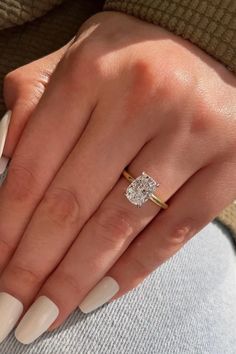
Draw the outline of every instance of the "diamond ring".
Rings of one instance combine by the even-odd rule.
[[[159,185],[159,183],[154,180],[154,179],[144,172],[139,176],[136,179],[131,176],[125,169],[123,172],[123,176],[130,182],[131,182],[127,189],[126,190],[125,195],[130,202],[135,205],[139,207],[141,207],[146,201],[150,200],[159,206],[164,209],[168,209],[168,205],[159,198],[154,193],[156,189]]]

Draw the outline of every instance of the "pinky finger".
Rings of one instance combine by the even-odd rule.
[[[110,270],[106,276],[90,291],[79,306],[82,311],[86,313],[91,312],[105,303],[110,302],[120,297],[137,286],[151,273],[159,266],[176,253],[193,236],[197,233],[208,223],[216,217],[221,210],[232,202],[235,189],[234,182],[232,178],[232,171],[228,171],[225,164],[215,163],[207,166],[196,172],[171,198],[168,202],[169,208],[161,212],[157,216],[131,244]],[[221,188],[226,185],[228,188]]]

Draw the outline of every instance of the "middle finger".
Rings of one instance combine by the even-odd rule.
[[[31,217],[33,212],[55,174],[74,145],[79,138],[85,126],[96,103],[96,98],[88,93],[80,83],[77,84],[77,96],[72,98],[70,93],[65,88],[64,80],[61,79],[63,69],[60,65],[48,85],[44,94],[22,134],[20,141],[13,155],[9,168],[7,176],[0,190],[0,272],[4,268],[15,249]],[[65,99],[67,102],[66,106],[64,103]],[[66,122],[64,117],[68,117]]]
[[[136,208],[125,200],[123,193],[128,184],[126,180],[122,177],[118,182],[98,209],[89,220],[84,227],[68,252],[56,270],[49,278],[40,290],[39,296],[43,295],[46,302],[45,296],[51,300],[58,308],[60,312],[58,317],[52,328],[54,328],[61,324],[73,309],[77,307],[80,302],[88,292],[107,272],[126,249],[132,241],[151,220],[156,216],[160,209],[158,206],[151,202],[147,202],[141,209]],[[160,188],[160,194],[163,200],[167,200],[192,175],[199,166],[193,165],[191,159],[182,159],[181,150],[177,150],[173,154],[173,145],[167,149],[159,145],[161,138],[158,141],[147,143],[139,153],[130,165],[130,171],[136,176],[144,169],[152,176],[161,182],[166,181]],[[25,330],[34,317],[40,305],[41,301],[36,301],[29,311],[30,315],[26,317],[22,322]],[[164,164],[165,158],[172,167],[171,169],[166,169]],[[33,337],[38,330],[36,326],[32,333]],[[158,172],[155,161],[161,161],[158,165]],[[17,336],[21,338],[21,329]],[[81,304],[81,310],[86,308]],[[204,162],[199,160],[199,165]],[[31,321],[26,320],[30,316]],[[153,157],[153,152],[156,152]],[[159,153],[157,147],[159,147]]]
[[[130,132],[128,128],[124,131],[121,123],[119,127],[111,124],[106,135],[101,116],[105,115],[103,106],[97,106],[81,138],[59,171],[33,215],[31,220],[25,231],[16,251],[4,271],[0,279],[0,291],[13,295],[18,300],[27,307],[39,289],[45,279],[56,266],[86,221],[96,209],[106,195],[118,179],[123,169],[146,141],[147,137],[142,130],[130,141]],[[109,118],[117,121],[120,109],[116,108]],[[111,165],[111,156],[116,163]],[[4,305],[0,303],[0,308]],[[3,321],[7,322],[6,317]]]

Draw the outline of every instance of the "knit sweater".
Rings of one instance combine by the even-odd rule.
[[[36,18],[41,16],[51,9],[54,6],[59,4],[64,0],[40,0],[36,1],[32,0],[0,0],[0,29],[2,29],[16,25],[22,24],[28,21],[31,21]]]
[[[189,40],[219,61],[236,75],[236,0],[105,0],[103,9],[123,12],[139,18],[145,21],[160,25],[168,30]],[[25,23],[43,15],[56,5],[59,5],[64,0],[0,0],[0,29],[2,29]],[[73,8],[77,10],[83,7],[83,0],[80,5],[77,0],[65,2],[61,7],[60,20],[67,24],[70,28],[72,33],[75,26],[76,17]],[[228,228],[236,239],[236,199],[233,203],[223,210],[216,218]],[[102,10],[103,0],[93,0],[94,9],[98,10]],[[53,21],[53,16],[51,16],[52,30],[56,27],[62,31],[61,25]],[[0,34],[0,50],[1,48],[1,42],[5,43],[4,36]],[[20,40],[24,43],[25,28],[24,32]],[[88,3],[93,3],[89,0],[84,6],[88,8]],[[57,42],[57,39],[51,37],[51,41]],[[50,43],[50,34],[46,40]],[[57,15],[60,11],[60,6],[57,10]],[[33,30],[34,37],[37,31]],[[49,24],[46,30],[50,30]],[[28,27],[30,33],[32,28]],[[1,109],[1,99],[0,101],[0,111]],[[42,49],[40,54],[44,53]],[[51,49],[54,48],[51,44]],[[27,55],[22,53],[22,56]]]

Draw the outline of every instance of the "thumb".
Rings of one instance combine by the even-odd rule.
[[[0,174],[4,171],[8,161],[12,156],[23,131],[31,115],[38,103],[46,88],[52,74],[67,48],[68,44],[66,46],[53,53],[19,68],[7,74],[4,80],[4,85],[3,90],[5,103],[7,108],[7,112],[0,121]]]

